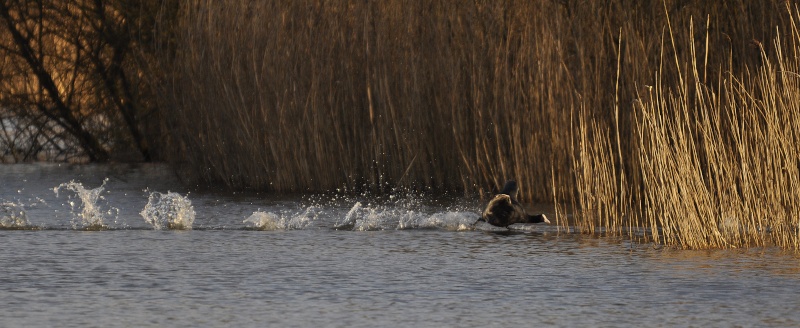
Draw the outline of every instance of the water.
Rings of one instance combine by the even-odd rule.
[[[385,197],[326,195],[248,195],[192,192],[182,187],[163,166],[62,166],[37,164],[0,166],[0,204],[0,216],[19,223],[0,231],[0,302],[2,306],[1,327],[70,326],[74,327],[153,326],[329,326],[340,327],[411,326],[797,326],[800,322],[800,303],[797,286],[800,281],[800,263],[795,255],[774,249],[695,251],[659,249],[622,240],[558,233],[554,227],[538,225],[505,232],[471,227],[480,205],[458,200],[433,200],[418,196]],[[94,214],[85,214],[81,191],[88,197],[95,192]],[[194,211],[193,223],[176,218]],[[74,182],[56,195],[52,189]],[[102,216],[99,227],[90,222]]]
[[[165,228],[169,229],[186,230],[191,229],[195,218],[195,212],[190,200],[186,197],[174,192],[163,193],[157,192],[152,192],[148,197],[148,202],[140,213],[144,220],[156,230],[160,230]]]

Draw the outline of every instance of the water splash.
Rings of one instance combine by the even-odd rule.
[[[108,228],[104,221],[105,216],[101,205],[98,202],[105,199],[102,195],[105,185],[109,179],[104,179],[102,185],[93,189],[87,189],[79,182],[71,181],[67,183],[63,183],[52,189],[58,198],[61,190],[73,191],[74,195],[68,196],[68,201],[72,214],[71,224],[73,229],[90,230],[103,230]],[[112,215],[120,213],[118,209],[111,207],[105,214]],[[76,197],[81,202],[76,202]]]
[[[441,229],[453,231],[460,231],[475,230],[475,223],[480,216],[477,213],[465,211],[449,211],[447,212],[439,212],[427,215],[418,216],[405,221],[401,220],[398,225],[398,229]]]
[[[33,228],[30,223],[23,205],[11,202],[2,202],[0,205],[0,230],[20,230]]]
[[[165,229],[186,230],[191,230],[195,217],[195,212],[190,200],[186,196],[182,196],[175,192],[169,192],[165,194],[158,192],[151,192],[148,198],[148,202],[140,214],[148,224],[152,225],[157,230]]]
[[[289,214],[285,216],[280,216],[272,212],[257,211],[242,222],[246,224],[249,224],[252,229],[268,231],[277,230],[283,230],[302,229],[308,226],[317,216],[314,206],[310,206],[300,213],[294,214]]]
[[[441,229],[458,231],[473,230],[475,221],[479,218],[478,214],[466,211],[451,211],[430,213],[407,206],[374,206],[363,206],[361,202],[356,202],[342,219],[334,225],[335,229],[362,231],[394,229]]]
[[[364,231],[381,230],[400,228],[406,222],[417,222],[422,214],[409,206],[404,206],[396,204],[388,205],[373,205],[368,202],[366,206],[360,202],[356,202],[350,209],[342,220],[333,225],[335,229],[344,230]]]
[[[271,231],[272,230],[279,230],[279,222],[280,218],[276,214],[269,212],[256,211],[246,219],[242,222],[251,225],[254,229],[259,230]]]
[[[345,230],[355,230],[359,231],[376,230],[381,227],[380,224],[381,218],[374,208],[364,207],[361,202],[356,202],[347,213],[343,219],[334,225],[334,229]]]

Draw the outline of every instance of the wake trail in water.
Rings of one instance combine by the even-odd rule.
[[[281,215],[271,212],[257,211],[242,222],[248,224],[250,229],[257,230],[269,231],[276,230],[290,230],[303,229],[310,225],[317,218],[316,207],[310,206],[300,213],[295,214]]]
[[[67,198],[60,206],[69,206],[68,219],[72,230],[126,230],[130,229],[179,230],[192,230],[197,217],[205,223],[199,230],[217,230],[238,229],[267,231],[278,230],[302,230],[312,228],[358,231],[436,229],[449,231],[492,230],[507,230],[487,225],[475,224],[479,217],[471,202],[456,202],[445,198],[439,199],[411,192],[385,195],[373,195],[366,193],[357,195],[337,193],[308,195],[298,199],[273,201],[249,198],[250,203],[246,204],[240,199],[229,202],[209,201],[214,195],[199,195],[199,217],[188,195],[169,191],[165,193],[143,190],[147,198],[146,206],[131,208],[135,201],[119,198],[129,194],[125,189],[111,197],[106,187],[109,179],[105,178],[99,187],[90,188],[74,180],[60,184],[52,189],[56,197]],[[65,229],[62,225],[33,226],[29,219],[32,212],[27,212],[24,203],[0,200],[0,229]],[[246,209],[250,216],[240,217],[231,225],[228,209],[239,211]],[[109,205],[109,200],[118,201],[126,211],[121,218],[119,209]],[[56,208],[52,217],[62,222],[64,218]],[[139,220],[144,219],[131,226],[124,223],[129,219]],[[271,204],[263,208],[247,208],[254,204]]]
[[[477,213],[466,211],[450,211],[430,213],[412,208],[392,206],[365,206],[360,202],[356,202],[342,219],[335,223],[334,228],[340,230],[364,231],[397,229],[395,230],[416,229],[441,229],[455,231],[473,230],[475,221],[479,218]]]

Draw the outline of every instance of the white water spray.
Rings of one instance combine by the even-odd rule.
[[[0,229],[12,230],[17,229],[27,229],[31,227],[27,217],[26,212],[21,204],[10,202],[2,202],[0,205]]]
[[[195,212],[190,200],[186,197],[174,192],[169,192],[165,194],[158,192],[151,192],[148,198],[148,202],[140,214],[148,224],[152,225],[157,230],[165,229],[187,230],[191,229],[195,218]]]
[[[52,189],[58,198],[60,190],[66,190],[71,191],[75,194],[68,196],[68,203],[70,206],[72,214],[71,222],[73,229],[92,230],[101,230],[107,228],[104,221],[104,212],[98,202],[105,199],[102,195],[106,183],[109,179],[104,179],[102,185],[93,189],[87,189],[79,182],[72,181],[64,183]],[[119,212],[118,209],[111,207],[105,214],[111,215]],[[75,196],[77,197],[77,203]]]
[[[409,216],[407,220],[400,220],[397,229],[441,229],[453,231],[458,231],[475,230],[474,224],[480,216],[473,212],[459,211],[451,212],[439,212],[428,215],[419,215]]]
[[[302,229],[309,225],[316,217],[314,206],[310,206],[300,213],[295,215],[280,216],[272,212],[256,211],[242,222],[248,224],[254,229],[259,230],[271,231],[272,230],[283,230]]]
[[[473,212],[455,211],[428,213],[423,210],[416,209],[413,203],[408,206],[399,206],[395,204],[391,206],[365,206],[360,202],[356,202],[350,209],[342,220],[333,225],[337,229],[363,231],[393,229],[441,229],[459,231],[474,229],[474,222],[480,217]]]

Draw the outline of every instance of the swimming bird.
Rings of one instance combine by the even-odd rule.
[[[475,222],[483,221],[496,226],[505,227],[517,223],[539,223],[544,222],[549,224],[550,222],[544,214],[530,215],[526,212],[524,208],[516,199],[518,188],[517,184],[514,180],[510,180],[505,183],[504,188],[488,203],[480,218]]]

